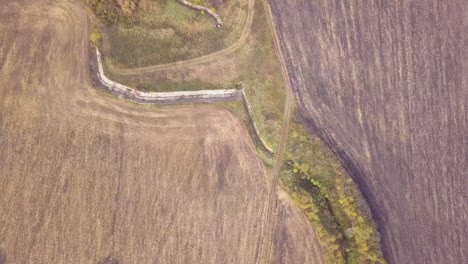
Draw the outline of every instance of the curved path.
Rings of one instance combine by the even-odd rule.
[[[240,90],[234,89],[203,90],[193,91],[156,92],[143,92],[113,81],[107,78],[104,73],[102,63],[101,54],[96,47],[96,54],[98,70],[97,76],[101,84],[109,91],[119,97],[121,97],[136,103],[153,104],[169,104],[192,103],[205,103],[221,101],[234,101],[244,98]]]
[[[121,75],[133,75],[145,73],[149,73],[169,69],[173,69],[187,66],[191,66],[204,63],[211,62],[223,56],[230,54],[234,52],[244,45],[247,39],[250,34],[252,24],[255,10],[254,9],[255,0],[248,0],[248,11],[246,24],[240,37],[234,44],[227,48],[207,55],[202,56],[192,59],[164,64],[155,65],[143,67],[133,68],[120,68],[110,63],[106,63],[107,68],[112,72]]]
[[[108,91],[112,93],[116,96],[136,103],[147,104],[173,104],[196,103],[205,103],[225,101],[241,101],[248,117],[248,121],[252,127],[255,141],[269,154],[273,155],[274,151],[269,147],[261,136],[252,114],[251,107],[244,89],[226,89],[208,90],[186,91],[162,92],[143,92],[108,79],[103,70],[102,59],[101,55],[98,49],[96,47],[97,69],[97,77],[99,81],[98,85],[103,87]]]

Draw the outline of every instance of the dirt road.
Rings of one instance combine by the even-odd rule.
[[[286,91],[286,96],[282,128],[275,162],[272,174],[272,179],[268,193],[268,198],[266,204],[264,223],[264,230],[262,230],[262,239],[260,243],[260,257],[257,263],[270,263],[271,259],[272,242],[273,242],[271,238],[276,231],[276,224],[274,214],[274,207],[278,201],[277,192],[278,186],[277,186],[283,163],[283,159],[286,147],[290,122],[292,117],[294,106],[294,99],[291,86],[289,80],[289,74],[287,70],[285,62],[280,45],[278,36],[276,32],[273,18],[269,4],[267,1],[263,1],[264,7],[266,11],[269,28],[273,37],[275,52],[279,62],[284,81],[284,88]],[[323,259],[318,254],[318,258],[314,259],[314,263],[323,263]]]
[[[130,103],[99,91],[89,85],[88,58],[88,26],[86,14],[77,1],[9,1],[0,7],[0,213],[0,260],[4,263],[253,263],[257,256],[263,221],[263,206],[268,196],[269,177],[263,164],[259,159],[246,129],[235,115],[225,109],[207,105],[167,107],[147,107]],[[306,218],[286,197],[279,202],[277,221],[278,231],[274,234],[273,257],[276,263],[308,263],[319,257],[318,242]]]
[[[293,1],[271,0],[274,15],[298,105],[312,130],[322,136],[337,152],[360,187],[379,225],[385,257],[391,264],[468,263],[468,201],[467,196],[468,176],[468,81],[468,40],[468,2],[463,0],[405,1],[317,1],[299,0]]]

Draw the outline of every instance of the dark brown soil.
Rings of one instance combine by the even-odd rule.
[[[318,132],[337,152],[360,186],[378,223],[385,256],[389,263],[405,264],[451,263],[460,264],[468,263],[468,170],[467,166],[468,148],[468,2],[463,0],[405,1],[358,1],[300,0],[294,1],[272,0],[272,6],[297,100],[311,130]]]

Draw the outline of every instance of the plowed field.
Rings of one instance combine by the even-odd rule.
[[[296,98],[311,130],[320,134],[337,152],[360,186],[378,223],[381,234],[384,254],[390,264],[468,263],[468,169],[467,165],[468,149],[468,2],[463,0],[405,1],[358,1],[300,0],[293,1],[271,0],[272,6]]]

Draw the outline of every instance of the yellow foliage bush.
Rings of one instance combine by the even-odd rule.
[[[92,43],[96,46],[98,46],[102,38],[102,37],[99,31],[97,30],[93,30],[90,34],[89,38]]]

